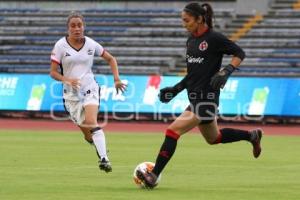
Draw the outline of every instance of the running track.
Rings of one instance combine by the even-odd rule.
[[[65,131],[80,131],[72,122],[68,121],[41,120],[17,119],[0,119],[0,129],[28,130],[42,130]],[[121,132],[144,133],[163,133],[166,128],[167,128],[168,124],[166,123],[142,122],[133,122],[109,122],[105,125],[104,129],[107,133],[112,132]],[[258,127],[262,128],[266,134],[271,135],[296,135],[300,136],[300,125],[270,125],[248,124],[231,124],[219,124],[220,128],[230,127],[232,128],[247,129],[252,129]],[[195,129],[191,131],[197,134],[198,130]]]

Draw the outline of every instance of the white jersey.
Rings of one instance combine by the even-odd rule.
[[[61,66],[63,76],[69,78],[80,79],[81,87],[77,90],[68,85],[64,84],[63,95],[64,99],[73,100],[80,100],[80,91],[89,86],[95,85],[97,84],[95,80],[94,75],[91,69],[93,65],[94,56],[101,56],[104,54],[104,50],[102,46],[98,43],[89,37],[85,36],[85,42],[81,49],[77,50],[70,45],[65,36],[58,41],[57,41],[52,51],[51,56],[51,61],[55,62]]]

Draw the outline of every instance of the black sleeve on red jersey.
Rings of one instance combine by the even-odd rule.
[[[242,49],[242,48],[232,41],[227,38],[227,37],[220,33],[216,33],[216,37],[218,49],[217,51],[223,54],[229,55],[233,55],[240,58],[242,61],[245,57],[245,53]]]

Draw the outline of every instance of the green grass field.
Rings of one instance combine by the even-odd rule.
[[[162,179],[158,187],[153,190],[139,189],[134,183],[132,179],[133,170],[140,161],[154,161],[163,139],[163,134],[146,134],[112,133],[106,134],[110,158],[113,165],[113,173],[106,174],[98,169],[96,156],[94,148],[85,142],[79,132],[47,132],[9,131],[1,130],[0,135],[0,200],[7,200],[87,200],[115,200],[119,199],[130,200],[180,200],[184,199],[193,200],[280,200],[300,200],[300,137],[264,136],[263,145],[264,150],[262,156],[256,160],[252,156],[250,143],[242,142],[232,144],[212,146],[207,145],[201,136],[196,134],[186,135],[179,140],[176,153],[162,175]]]

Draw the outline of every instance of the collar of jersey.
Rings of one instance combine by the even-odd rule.
[[[205,34],[209,29],[208,27],[204,27],[206,28],[202,31],[198,33],[198,32],[194,34],[194,33],[191,34],[195,37],[199,37]]]
[[[74,49],[74,50],[78,52],[84,47],[86,40],[85,36],[84,38],[84,42],[82,46],[80,47],[82,48],[77,49],[72,46],[69,42],[67,38],[69,37],[67,36],[65,36],[65,39],[69,46]]]

